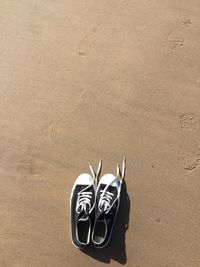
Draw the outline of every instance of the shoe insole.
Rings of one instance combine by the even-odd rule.
[[[88,236],[90,224],[89,226],[89,220],[85,220],[87,221],[79,221],[77,225],[77,228],[78,238],[81,243],[83,243],[87,244],[88,242]]]
[[[99,244],[103,242],[105,238],[106,234],[106,225],[104,220],[98,220],[95,225],[94,236],[94,241]]]

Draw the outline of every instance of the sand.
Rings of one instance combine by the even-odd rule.
[[[200,217],[199,213],[200,199],[200,60],[200,0],[178,0],[158,1],[152,0],[130,1],[124,0],[92,1],[4,0],[0,0],[0,123],[1,127],[0,136],[0,267],[68,267],[109,266],[150,267],[200,267]],[[123,155],[127,157],[126,185],[123,189],[123,198],[110,246],[106,249],[97,251],[91,248],[84,253],[73,247],[70,240],[70,229],[69,202],[70,192],[75,179],[80,173],[89,171],[87,163],[90,160],[95,167],[102,156],[103,160],[103,173],[111,172],[115,174],[117,162],[122,162]]]

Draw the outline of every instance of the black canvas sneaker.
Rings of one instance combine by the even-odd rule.
[[[70,202],[71,216],[71,237],[73,245],[78,248],[82,249],[89,244],[90,240],[92,225],[92,214],[94,210],[95,204],[95,196],[97,180],[101,170],[102,161],[100,160],[97,172],[96,174],[90,163],[89,164],[90,169],[92,174],[84,173],[78,176],[74,184],[72,189]]]
[[[102,177],[99,182],[96,192],[95,218],[93,231],[92,232],[92,241],[96,248],[101,248],[105,247],[108,243],[110,239],[120,202],[120,195],[123,179],[125,175],[125,162],[126,164],[125,157],[123,161],[122,172],[120,169],[119,165],[117,165],[117,175],[115,176],[111,174],[107,174]]]

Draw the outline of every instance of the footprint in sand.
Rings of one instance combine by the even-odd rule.
[[[91,50],[92,50],[94,46],[94,42],[96,37],[96,34],[101,28],[99,24],[98,26],[94,27],[92,31],[86,35],[84,36],[86,37],[82,38],[79,44],[79,48],[78,53],[80,57],[86,57]]]
[[[174,50],[178,48],[178,47],[182,47],[184,44],[184,40],[183,35],[181,31],[175,31],[177,30],[173,31],[168,35],[168,45],[170,49]]]
[[[192,170],[196,168],[199,165],[200,161],[200,143],[195,150],[191,151],[186,151],[182,152],[179,154],[179,158],[182,163],[184,169],[187,170]],[[180,125],[181,129],[186,130],[192,131],[196,131],[198,128],[198,118],[195,114],[191,113],[185,113],[187,114],[182,114],[180,117]]]
[[[180,152],[179,158],[182,163],[184,169],[187,170],[192,170],[194,169],[199,165],[200,161],[200,153],[196,152],[198,153],[190,152],[182,152],[181,154]]]
[[[198,120],[197,116],[194,115],[196,114],[190,113],[185,113],[187,114],[182,114],[180,117],[180,125],[183,130],[189,130],[194,131],[198,129]]]
[[[182,18],[181,24],[185,27],[189,28],[192,24],[192,20],[189,18],[184,18],[183,20]]]
[[[24,175],[25,177],[31,175],[38,175],[44,172],[45,168],[45,166],[42,160],[39,159],[39,157],[32,157],[31,159],[27,160],[20,160],[16,165],[16,170],[20,173]]]
[[[59,130],[59,128],[57,124],[55,124],[51,123],[48,127],[48,135],[52,138],[56,138],[58,136],[60,128]]]
[[[61,132],[60,121],[50,121],[52,122],[48,123],[48,125],[44,126],[44,128],[42,130],[43,135],[44,135],[52,139],[56,139],[60,133]]]
[[[43,172],[45,169],[44,163],[38,158],[39,159],[35,158],[31,160],[29,166],[29,171],[31,175],[38,175],[42,173],[43,173]]]

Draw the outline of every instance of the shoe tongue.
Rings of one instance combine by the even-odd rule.
[[[88,214],[89,212],[89,205],[87,204],[82,205],[80,206],[81,212],[82,213]]]

